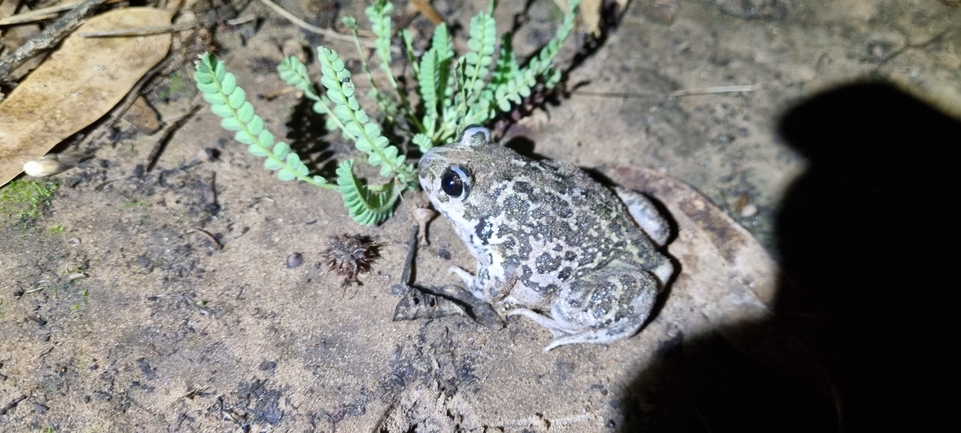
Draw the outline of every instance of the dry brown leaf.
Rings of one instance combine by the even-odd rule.
[[[22,82],[0,105],[0,187],[20,173],[25,162],[39,158],[61,141],[99,119],[118,103],[142,76],[165,57],[171,41],[171,34],[109,38],[83,38],[78,33],[141,27],[169,25],[172,12],[148,8],[126,8],[108,12],[90,19],[63,42],[63,46]]]
[[[628,0],[582,0],[579,13],[586,32],[596,38],[600,38],[604,32],[602,26],[602,17],[606,3],[610,9],[615,2],[622,14],[627,6]],[[568,10],[569,4],[568,0],[554,0],[563,11]]]
[[[158,113],[143,96],[138,96],[121,118],[128,122],[141,132],[149,135],[159,130],[161,126]]]
[[[752,235],[690,186],[659,172],[648,169],[616,166],[610,175],[616,183],[652,196],[661,201],[677,224],[678,236],[669,246],[668,251],[681,265],[680,273],[671,287],[671,294],[690,297],[715,330],[739,350],[801,386],[813,388],[839,402],[837,392],[831,378],[789,323],[774,314],[774,305],[779,287],[779,267]]]
[[[595,37],[599,37],[602,35],[601,22],[601,9],[603,5],[603,0],[582,0],[580,8],[580,14],[586,29],[586,32]]]
[[[437,11],[433,7],[428,0],[412,0],[410,3],[414,8],[426,18],[431,21],[434,25],[438,25],[442,23],[443,19]]]

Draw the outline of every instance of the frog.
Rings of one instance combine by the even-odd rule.
[[[571,163],[526,157],[504,145],[492,141],[490,130],[481,126],[469,126],[454,142],[429,149],[419,160],[419,181],[434,208],[451,223],[455,231],[477,263],[475,274],[455,266],[450,268],[474,297],[493,306],[501,316],[523,316],[551,331],[554,339],[543,349],[545,353],[563,345],[586,343],[607,343],[630,337],[642,329],[675,270],[666,248],[671,233],[668,221],[648,197],[626,188],[605,186]]]

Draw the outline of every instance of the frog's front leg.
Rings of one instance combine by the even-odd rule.
[[[453,267],[449,268],[449,272],[458,276],[464,283],[472,294],[477,298],[489,303],[494,304],[501,300],[508,295],[517,281],[517,271],[518,267],[515,261],[507,261],[501,266],[485,266],[478,264],[477,274],[472,274],[458,267]],[[503,275],[499,279],[497,275]]]
[[[545,352],[562,345],[580,343],[603,343],[629,337],[639,330],[649,315],[656,301],[658,289],[658,281],[651,273],[617,262],[596,271],[572,283],[560,292],[553,302],[549,316],[524,308],[512,309],[507,315],[523,315],[554,332],[554,341],[544,348]]]

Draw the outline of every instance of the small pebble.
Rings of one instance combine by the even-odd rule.
[[[753,204],[746,204],[741,210],[741,214],[740,212],[741,217],[747,218],[752,217],[756,215],[758,211],[757,207]]]
[[[438,256],[445,260],[451,260],[451,255],[449,251],[444,247],[442,247],[438,249]]]
[[[301,253],[294,252],[289,255],[286,260],[286,266],[291,269],[299,267],[303,262],[303,258]]]

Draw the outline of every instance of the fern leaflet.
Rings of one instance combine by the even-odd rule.
[[[221,126],[230,131],[237,131],[234,138],[239,142],[248,145],[248,151],[255,156],[266,158],[263,166],[268,170],[275,171],[279,180],[286,181],[297,179],[323,188],[338,189],[320,176],[309,176],[309,170],[296,153],[291,151],[290,146],[284,142],[274,143],[274,136],[264,128],[264,120],[255,114],[253,107],[245,98],[247,93],[238,86],[234,75],[227,72],[223,63],[213,58],[209,53],[205,53],[197,63],[194,76],[197,87],[211,107],[211,111],[222,118]]]
[[[360,224],[369,225],[378,224],[390,216],[395,203],[399,195],[399,189],[390,184],[385,185],[385,191],[374,192],[355,176],[352,169],[354,161],[349,159],[341,163],[336,170],[337,176],[337,183],[347,209],[352,218]]]

